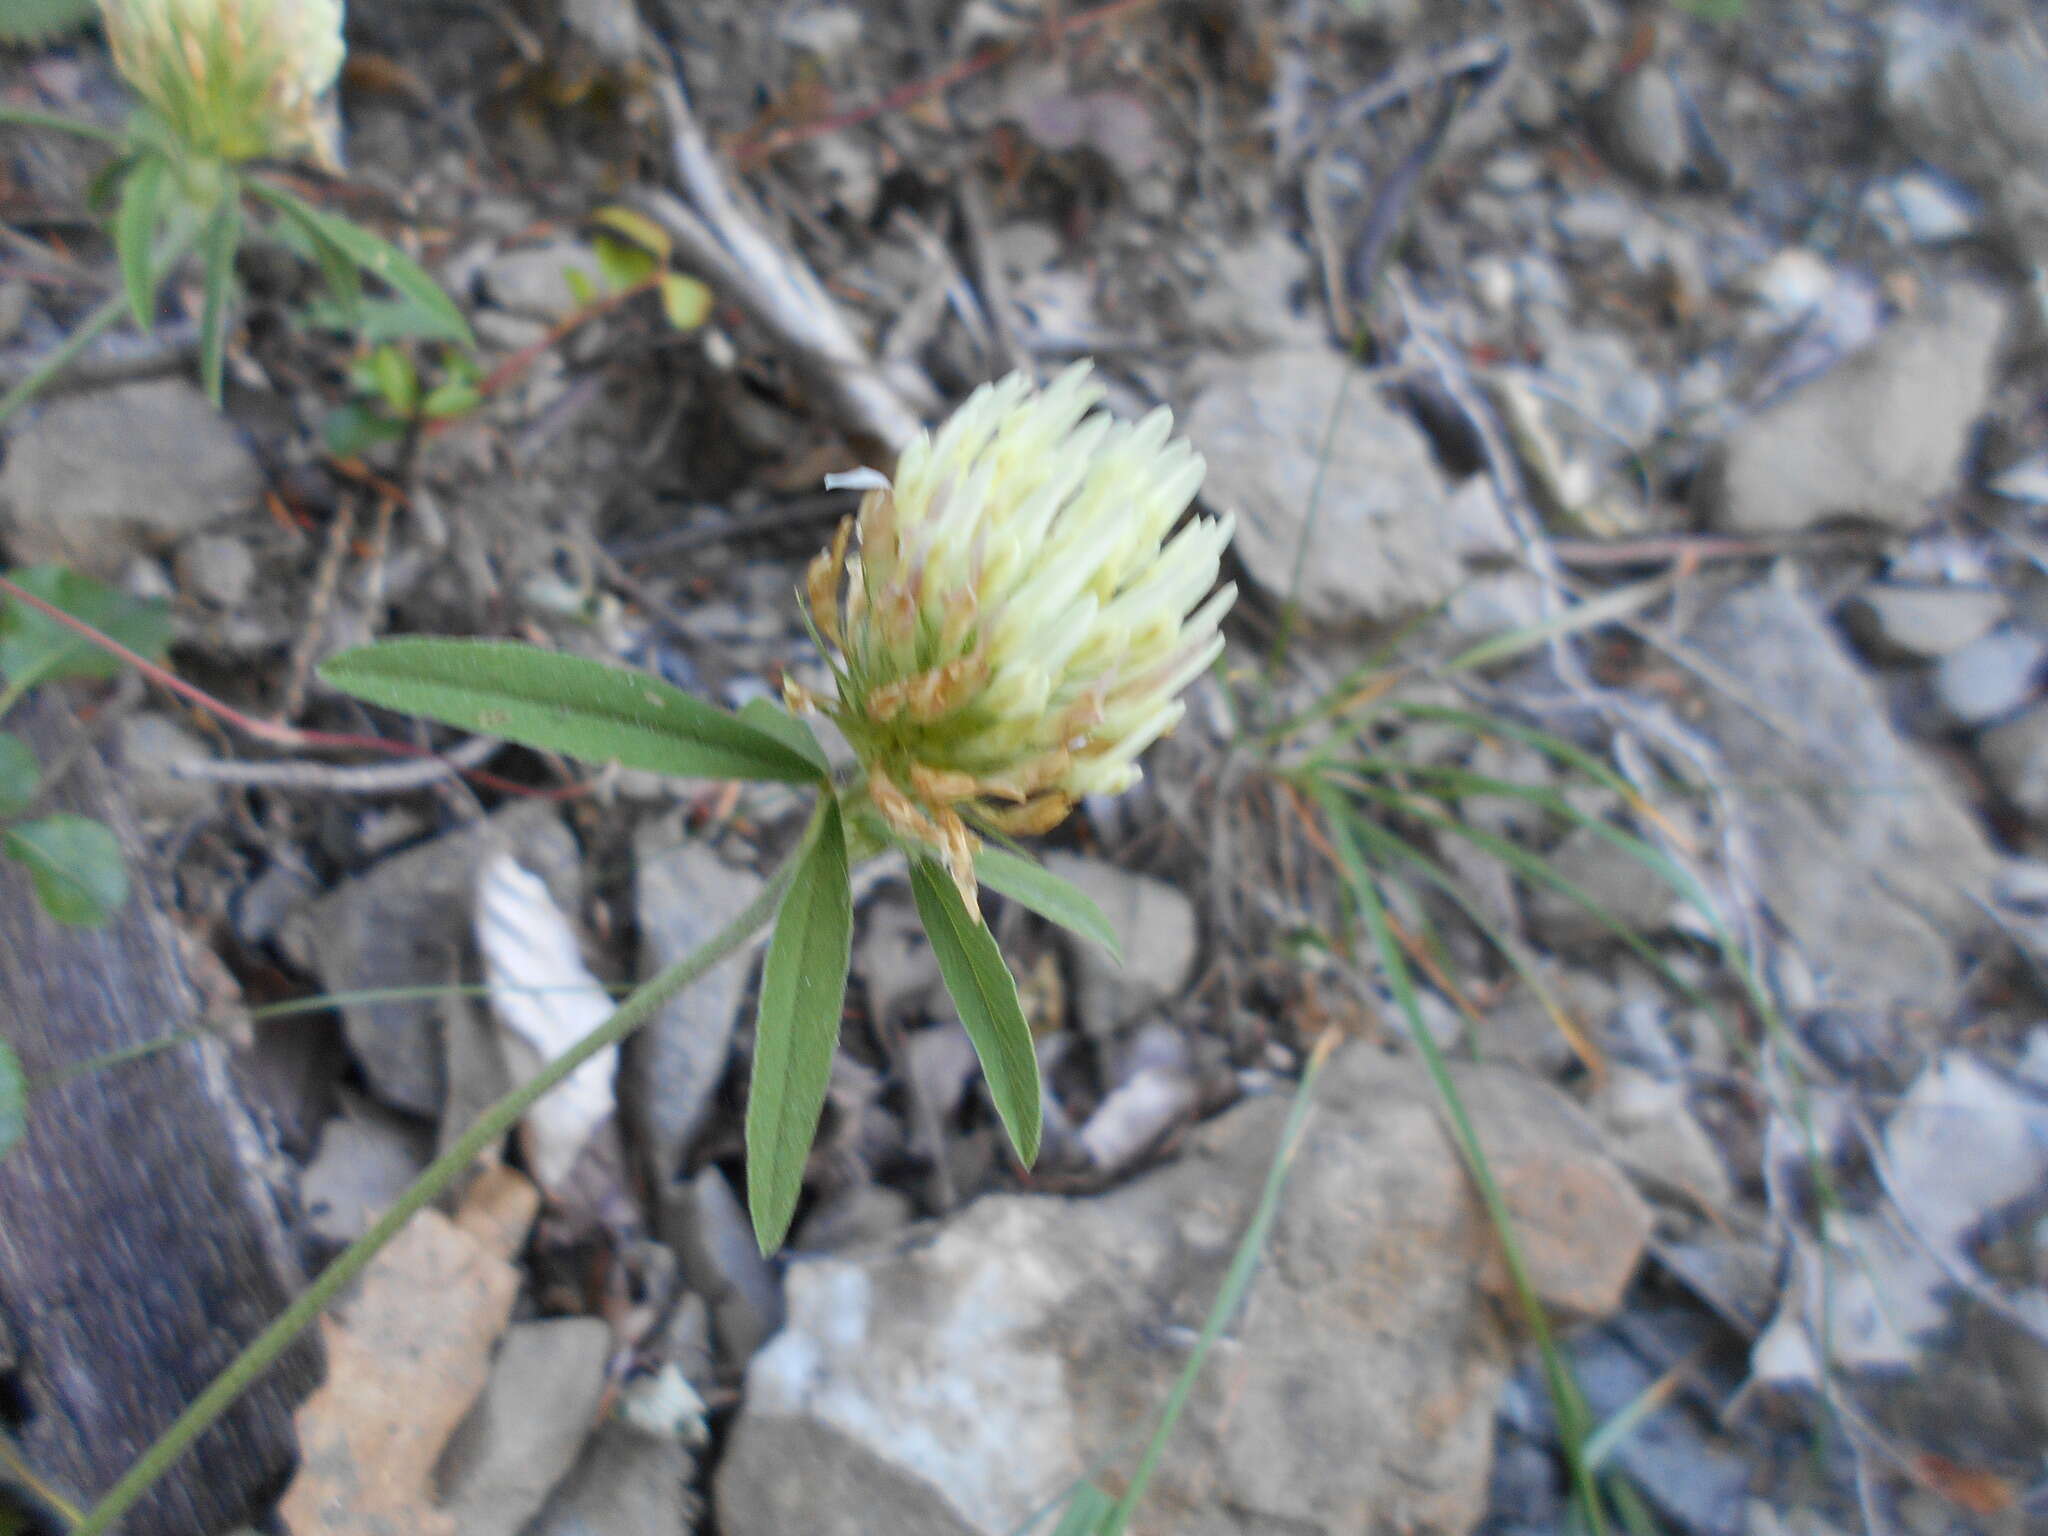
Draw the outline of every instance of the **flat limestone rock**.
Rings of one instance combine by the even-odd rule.
[[[854,1536],[883,1530],[921,1536],[1000,1536],[1018,1529],[1110,1448],[1141,1445],[1216,1294],[1264,1179],[1289,1105],[1278,1097],[1247,1102],[1198,1131],[1184,1159],[1097,1199],[995,1195],[886,1249],[793,1263],[787,1278],[789,1324],[751,1363],[743,1412],[716,1480],[719,1521],[725,1536]],[[1133,1528],[1137,1536],[1350,1536],[1363,1530],[1465,1533],[1484,1511],[1494,1410],[1509,1358],[1500,1310],[1479,1286],[1494,1241],[1418,1067],[1355,1044],[1332,1058],[1261,1267],[1240,1313],[1204,1372]],[[1497,1071],[1460,1079],[1530,1115],[1497,1149],[1521,1183],[1611,1167],[1556,1091]],[[1649,1225],[1647,1211],[1585,1236],[1598,1251],[1584,1294],[1602,1301],[1633,1268]]]
[[[1996,359],[2008,324],[2004,303],[1985,289],[1961,287],[1930,299],[1921,311],[1893,323],[1872,342],[1819,377],[1764,407],[1718,446],[1699,476],[1698,507],[1709,524],[1731,533],[1772,534],[1802,531],[1833,518],[1853,518],[1909,532],[1928,523],[1938,510],[1935,500],[1956,486],[1975,425],[1988,403]]]
[[[1225,364],[1205,381],[1185,415],[1184,431],[1209,464],[1203,502],[1239,518],[1234,547],[1255,581],[1278,601],[1297,586],[1301,612],[1312,621],[1331,624],[1380,623],[1416,613],[1444,599],[1465,580],[1467,556],[1503,552],[1511,544],[1506,526],[1489,498],[1455,498],[1419,426],[1384,402],[1373,384],[1357,376],[1343,353],[1319,349],[1273,351]],[[1304,528],[1309,530],[1306,556],[1300,556]]]
[[[57,398],[17,429],[8,446],[4,471],[0,471],[0,502],[9,553],[19,563],[59,562],[110,579],[132,554],[163,548],[183,536],[255,508],[263,486],[261,469],[237,428],[187,382],[165,379],[132,383],[93,393]]]
[[[1828,1002],[1942,1016],[1955,980],[1955,952],[1988,924],[1982,904],[2000,862],[1978,821],[1931,766],[1894,732],[1875,688],[1813,606],[1797,594],[1767,585],[1736,591],[1713,604],[1687,634],[1687,643],[1741,692],[1703,688],[1700,732],[1717,747],[1749,826],[1757,891],[1821,978]]]

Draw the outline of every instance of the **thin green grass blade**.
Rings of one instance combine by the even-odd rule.
[[[1502,956],[1519,981],[1533,993],[1553,1021],[1567,1020],[1569,1016],[1523,946],[1493,923],[1470,894],[1424,851],[1365,817],[1357,817],[1352,826],[1370,854],[1384,858],[1392,858],[1451,901]],[[1560,1023],[1559,1028],[1576,1055],[1593,1071],[1605,1070],[1596,1043],[1575,1033],[1575,1027]]]
[[[1112,924],[1092,900],[1076,886],[1030,860],[986,844],[975,855],[976,874],[982,884],[1044,918],[1096,944],[1121,964],[1123,957],[1120,941]]]
[[[1501,1245],[1511,1281],[1542,1362],[1572,1480],[1584,1516],[1596,1536],[1604,1530],[1605,1520],[1600,1493],[1582,1454],[1591,1416],[1558,1348],[1514,1230],[1512,1217],[1445,1061],[1422,1018],[1419,1000],[1404,952],[1392,935],[1378,879],[1355,835],[1356,815],[1333,790],[1319,785],[1318,797],[1346,875],[1346,885],[1366,926],[1427,1071],[1443,1105],[1452,1138],[1471,1175]]]
[[[1092,1483],[1083,1483],[1075,1492],[1063,1511],[1059,1522],[1052,1532],[1052,1536],[1107,1536],[1108,1532],[1116,1528],[1109,1523],[1115,1516],[1116,1504],[1107,1494]]]
[[[1008,1138],[1020,1161],[1027,1167],[1036,1161],[1042,1133],[1041,1089],[1034,1043],[1020,1004],[1015,984],[992,934],[968,910],[949,873],[932,858],[917,856],[909,861],[913,899],[949,994],[974,1047]]]
[[[1442,663],[1442,671],[1454,672],[1478,669],[1520,656],[1553,639],[1608,624],[1633,615],[1665,595],[1673,584],[1673,577],[1665,576],[1619,588],[1577,603],[1550,618],[1488,637]]]
[[[788,895],[783,901],[763,969],[746,1122],[748,1204],[761,1254],[773,1254],[787,1233],[801,1192],[804,1171],[824,1103],[838,1042],[851,947],[852,907],[844,827],[836,800],[823,799]]]
[[[405,638],[354,649],[332,658],[319,669],[324,681],[364,701],[598,763],[615,760],[628,767],[681,776],[819,784],[823,776],[813,761],[779,737],[700,701],[652,676],[590,660],[506,642]]]
[[[1101,1528],[1103,1536],[1122,1536],[1156,1472],[1180,1417],[1184,1413],[1205,1362],[1244,1300],[1260,1261],[1307,1126],[1316,1082],[1339,1037],[1328,1032],[1311,1052],[1296,1090],[1259,1198],[1195,1346],[1177,1380],[1126,1491]]]
[[[1510,841],[1426,807],[1415,794],[1363,781],[1344,783],[1342,775],[1331,774],[1322,781],[1334,787],[1341,784],[1359,796],[1386,804],[1418,824],[1466,840],[1497,858],[1526,879],[1558,892],[1590,915],[1676,995],[1708,1016],[1732,1049],[1752,1058],[1754,1049],[1741,1037],[1712,998],[1677,974],[1659,952],[1636,929],[1571,880],[1557,873],[1539,856]]]

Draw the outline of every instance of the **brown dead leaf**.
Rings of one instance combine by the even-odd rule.
[[[510,1262],[539,1201],[531,1185],[512,1170],[495,1167],[479,1178],[456,1222],[429,1210],[415,1216],[365,1270],[354,1298],[321,1325],[328,1361],[328,1379],[295,1414],[302,1463],[278,1510],[292,1536],[453,1536],[454,1521],[434,1506],[432,1471],[449,1437],[471,1406],[487,1379],[493,1345],[505,1328],[520,1283]]]
[[[1915,1458],[1914,1467],[1920,1479],[1943,1498],[1977,1516],[1989,1517],[2011,1509],[2017,1494],[2010,1482],[1990,1471],[1962,1465],[1934,1453],[1922,1453]]]

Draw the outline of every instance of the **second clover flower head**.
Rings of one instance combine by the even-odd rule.
[[[1138,756],[1182,719],[1181,693],[1223,650],[1218,624],[1236,596],[1234,586],[1212,592],[1233,520],[1196,517],[1174,532],[1201,483],[1205,466],[1160,408],[1134,424],[1091,412],[1104,393],[1081,362],[1040,391],[1021,373],[978,389],[935,435],[922,435],[901,455],[893,482],[865,471],[866,498],[807,572],[808,604],[821,639],[835,650],[836,700],[814,702],[843,730],[866,772],[866,793],[890,831],[941,856],[971,911],[978,911],[973,863],[978,831],[1026,835],[1051,829],[1088,793],[1120,793],[1139,780]]]
[[[321,98],[337,79],[344,57],[342,0],[99,0],[102,18],[117,68],[172,134],[192,152],[230,162],[307,153],[331,168],[336,158],[331,124],[320,113]]]

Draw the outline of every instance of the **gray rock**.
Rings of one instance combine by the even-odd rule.
[[[543,877],[560,906],[576,909],[579,860],[576,845],[554,809],[541,801],[524,801],[478,823],[386,860],[304,908],[285,924],[285,947],[314,969],[328,991],[443,985],[475,975],[471,914],[476,871],[502,841],[522,866]],[[445,1084],[440,1035],[441,1005],[430,999],[344,1004],[343,1032],[376,1097],[395,1107],[430,1118],[440,1111]]]
[[[1796,594],[1765,585],[1729,595],[1709,608],[1688,641],[1741,689],[1741,698],[1705,689],[1699,729],[1716,745],[1749,825],[1756,889],[1821,978],[1828,1002],[1903,1011],[1946,1008],[1955,975],[1954,950],[1983,929],[1982,901],[1998,863],[1974,815],[1956,800],[1946,781],[1893,732],[1876,691],[1814,609]]]
[[[1949,720],[1964,726],[1980,726],[2012,714],[2035,696],[2048,653],[2048,644],[2039,637],[2011,627],[1993,630],[1941,659],[1932,675],[1935,699]]]
[[[790,1324],[749,1367],[745,1406],[716,1479],[721,1528],[729,1536],[853,1536],[882,1530],[925,1536],[993,1536],[1019,1529],[1108,1450],[1134,1451],[1133,1427],[1151,1424],[1211,1303],[1261,1186],[1288,1106],[1278,1098],[1252,1101],[1193,1133],[1188,1157],[1097,1199],[988,1196],[944,1224],[884,1250],[790,1266]],[[1468,1530],[1484,1508],[1493,1404],[1506,1374],[1503,1325],[1474,1282],[1490,1236],[1420,1073],[1355,1045],[1333,1058],[1258,1275],[1230,1333],[1198,1382],[1136,1527],[1199,1536]]]
[[[0,476],[0,517],[4,517],[9,554],[18,563],[59,562],[110,580],[135,553],[158,551],[182,537],[252,509],[262,491],[263,473],[236,428],[193,387],[179,379],[158,379],[54,400],[14,432]]]
[[[1669,187],[1677,182],[1690,163],[1690,134],[1679,89],[1665,69],[1648,65],[1626,74],[1604,101],[1603,123],[1609,148],[1623,168],[1654,187]]]
[[[1755,414],[1715,449],[1698,480],[1697,502],[1705,519],[1730,532],[1771,534],[1799,531],[1836,516],[1870,520],[1906,531],[1930,521],[1935,499],[1955,485],[1973,427],[1986,405],[2007,315],[2002,301],[1984,290],[1963,286],[1888,327],[1878,338],[1825,373]]]
[[[600,292],[603,285],[597,260],[591,249],[579,241],[560,239],[503,252],[486,264],[479,275],[484,295],[497,308],[534,319],[553,321],[568,315],[581,304],[568,273],[581,271]]]
[[[2048,49],[2038,32],[2015,26],[2000,36],[1974,33],[1965,26],[1930,23],[1920,11],[1902,10],[1893,25],[1882,81],[1883,102],[1895,131],[1917,153],[1965,181],[1988,199],[2001,236],[2026,265],[2048,262]]]
[[[710,1110],[712,1098],[727,1069],[737,1017],[748,978],[748,955],[730,958],[670,999],[646,1026],[625,1044],[620,1082],[620,1110],[653,1180],[675,1179]],[[672,823],[644,827],[636,839],[636,908],[641,937],[641,974],[647,978],[688,955],[723,928],[759,892],[761,880],[755,873],[729,865],[702,841],[681,841]]]
[[[710,1308],[713,1332],[727,1362],[746,1362],[782,1323],[785,1307],[779,1280],[758,1249],[747,1215],[718,1166],[707,1166],[691,1180],[674,1182],[661,1191],[655,1217],[659,1238],[675,1252],[683,1279],[691,1291],[703,1297]]]
[[[900,1233],[914,1218],[913,1201],[901,1190],[861,1181],[811,1210],[798,1226],[789,1244],[794,1251],[833,1252],[877,1242]]]
[[[700,1506],[690,1487],[695,1475],[695,1457],[674,1438],[649,1435],[617,1422],[606,1422],[593,1434],[582,1456],[527,1527],[523,1536],[692,1536],[699,1528]]]
[[[1503,369],[1494,378],[1495,391],[1518,453],[1528,467],[1533,489],[1550,508],[1600,529],[1626,527],[1639,523],[1641,495],[1631,457],[1653,442],[1669,411],[1664,383],[1641,367],[1632,344],[1618,334],[1576,330],[1559,317],[1539,311],[1529,321],[1542,337],[1542,367]]]
[[[1577,827],[1543,857],[1546,865],[1610,914],[1641,932],[1653,932],[1665,923],[1678,901],[1670,881],[1587,826]],[[1546,885],[1530,881],[1527,910],[1534,932],[1547,944],[1560,947],[1612,937],[1613,930],[1574,898]]]
[[[1378,622],[1410,614],[1444,598],[1460,584],[1468,555],[1505,552],[1512,544],[1504,523],[1474,528],[1447,515],[1451,492],[1419,428],[1383,401],[1373,386],[1358,377],[1344,384],[1351,365],[1340,352],[1274,351],[1222,364],[1199,391],[1185,417],[1185,431],[1209,463],[1204,500],[1239,517],[1235,547],[1253,579],[1277,600],[1293,588],[1306,517],[1315,509],[1298,595],[1304,616],[1321,623]],[[1331,433],[1331,411],[1344,389],[1342,415]]]
[[[310,1230],[321,1239],[339,1245],[355,1240],[403,1191],[425,1166],[432,1152],[431,1137],[418,1125],[368,1103],[346,1102],[343,1113],[329,1120],[322,1132],[318,1150],[300,1179],[300,1202]]]
[[[2048,703],[2039,703],[2011,719],[1989,729],[1978,738],[1977,746],[1992,780],[2006,800],[2036,823],[2048,823]]]
[[[2004,594],[1992,589],[1954,586],[1913,586],[1877,584],[1865,588],[1850,600],[1844,613],[1852,631],[1863,644],[1883,659],[1928,660],[1948,656],[1986,635],[2009,613],[2009,604]]]
[[[1647,1417],[1617,1442],[1613,1461],[1644,1494],[1657,1514],[1691,1536],[1741,1536],[1745,1523],[1751,1467],[1732,1446],[1708,1433],[1687,1404],[1679,1403]],[[1596,1422],[1603,1422],[1630,1406],[1664,1373],[1609,1330],[1593,1330],[1574,1342],[1570,1352],[1573,1366]]]
[[[1710,1137],[1691,1113],[1684,1082],[1663,1080],[1629,1066],[1614,1064],[1591,1108],[1611,1153],[1623,1167],[1662,1189],[1714,1206],[1724,1205],[1733,1196],[1731,1179]]]
[[[451,1438],[438,1466],[442,1508],[454,1521],[455,1536],[514,1536],[541,1508],[556,1485],[576,1462],[595,1424],[613,1341],[609,1326],[598,1318],[573,1317],[513,1324],[503,1336],[482,1394]]]
[[[156,712],[139,712],[121,719],[116,732],[117,756],[123,771],[121,780],[138,818],[154,831],[174,826],[211,812],[220,802],[219,785],[176,775],[178,766],[212,761],[215,755],[208,745],[170,717]]]
[[[1312,346],[1324,340],[1329,332],[1319,305],[1299,301],[1303,290],[1313,294],[1313,268],[1307,253],[1277,225],[1265,225],[1248,242],[1217,249],[1208,282],[1190,305],[1190,319],[1230,343],[1272,346]]]
[[[1971,234],[1977,225],[1978,211],[1975,201],[1940,177],[1914,171],[1873,189],[1868,202],[1874,215],[1893,237],[1902,243],[1939,244],[1961,239]]]
[[[257,573],[255,560],[245,540],[219,535],[203,535],[187,541],[178,550],[174,563],[179,590],[217,608],[233,609],[244,601],[253,587]]]
[[[33,289],[25,279],[14,278],[0,282],[0,343],[12,342],[19,334],[26,320],[33,298]]]
[[[1077,977],[1076,1000],[1082,1028],[1099,1035],[1109,1033],[1176,996],[1193,979],[1198,937],[1196,915],[1189,899],[1173,885],[1129,873],[1111,864],[1056,850],[1044,858],[1047,869],[1080,888],[1099,907],[1119,937],[1124,958],[1121,966],[1095,945],[1079,940],[1073,947]]]

